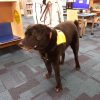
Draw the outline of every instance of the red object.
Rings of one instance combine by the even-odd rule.
[[[100,0],[94,0],[94,3],[100,3]]]

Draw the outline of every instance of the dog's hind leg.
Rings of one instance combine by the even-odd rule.
[[[61,44],[58,49],[59,49],[59,60],[60,64],[64,64],[65,55],[66,45],[67,44]]]
[[[78,37],[75,37],[74,40],[73,42],[72,40],[71,47],[73,51],[75,60],[76,66],[76,70],[79,70],[80,68],[80,66],[78,58],[79,45],[79,42]]]

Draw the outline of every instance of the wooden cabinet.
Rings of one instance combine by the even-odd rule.
[[[17,44],[22,38],[24,38],[23,26],[22,23],[20,11],[19,4],[19,0],[0,0],[0,48],[2,48],[13,45]],[[4,27],[6,28],[3,28]]]
[[[95,0],[92,2],[97,3],[99,3],[100,5],[100,0]]]

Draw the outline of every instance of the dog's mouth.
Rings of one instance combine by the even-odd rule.
[[[37,50],[41,50],[44,49],[39,46],[40,45],[35,45],[34,44],[33,49]]]
[[[28,47],[23,44],[23,42],[21,42],[17,45],[19,45],[19,47],[26,51],[32,52],[31,51],[34,49],[32,47]]]
[[[33,48],[34,50],[43,51],[44,49],[44,47],[39,45],[34,45]]]
[[[23,50],[31,52],[33,49],[34,48],[24,46],[20,48],[24,49]]]

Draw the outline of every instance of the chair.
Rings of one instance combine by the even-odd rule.
[[[82,37],[85,33],[86,32],[87,20],[85,19],[80,19],[78,20],[79,22],[80,31],[79,29],[80,37],[81,39]]]
[[[77,10],[69,9],[67,9],[67,21],[71,21],[78,20],[78,16],[77,12],[79,12]]]
[[[85,19],[79,19],[78,16],[78,10],[68,9],[67,10],[67,21],[73,21],[78,20],[79,22],[79,29],[80,27],[79,32],[79,36],[82,37],[85,33],[87,24],[87,20]]]

